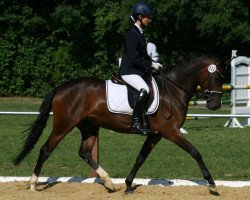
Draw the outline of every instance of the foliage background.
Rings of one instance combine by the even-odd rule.
[[[137,1],[133,0],[122,1],[118,0],[41,0],[37,1],[31,0],[0,0],[0,96],[35,96],[42,97],[52,88],[61,83],[81,76],[96,76],[103,79],[110,77],[113,70],[117,70],[118,60],[123,50],[123,44],[126,33],[132,24],[129,18],[132,6]],[[191,55],[199,53],[212,53],[224,57],[230,58],[232,49],[237,49],[240,55],[249,55],[250,43],[250,4],[248,0],[157,0],[147,0],[155,9],[155,16],[152,23],[145,31],[150,40],[156,44],[162,63],[173,63],[176,55]]]

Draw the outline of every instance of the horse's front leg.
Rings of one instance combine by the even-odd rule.
[[[210,173],[205,164],[199,151],[188,141],[179,130],[176,130],[176,133],[173,134],[173,131],[170,137],[169,136],[167,137],[166,138],[174,143],[187,152],[195,159],[199,166],[203,175],[204,179],[207,180],[209,185],[208,185],[210,193],[216,196],[220,195],[219,194],[216,188],[215,182],[214,181]]]
[[[126,194],[132,194],[134,191],[132,187],[132,183],[139,169],[142,165],[146,159],[149,154],[157,143],[161,140],[162,136],[153,134],[150,134],[146,139],[146,140],[143,145],[141,150],[131,171],[125,181],[126,185],[125,195]]]

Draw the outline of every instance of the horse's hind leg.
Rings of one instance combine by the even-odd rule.
[[[92,150],[97,138],[99,130],[99,127],[89,123],[89,124],[82,125],[78,127],[82,134],[82,140],[80,148],[78,153],[80,157],[84,159],[99,176],[104,182],[104,186],[111,192],[115,191],[115,189],[114,185],[107,172],[93,159],[92,154]]]
[[[203,175],[204,179],[208,181],[209,187],[208,185],[210,193],[216,196],[220,195],[219,194],[216,188],[215,182],[214,181],[210,173],[205,164],[199,151],[183,136],[179,130],[176,131],[179,132],[174,135],[170,135],[172,136],[167,138],[167,139],[178,145],[181,148],[187,152],[195,159],[199,166]]]
[[[141,150],[138,156],[137,157],[136,162],[133,167],[133,168],[129,174],[125,181],[126,185],[125,195],[126,194],[132,194],[134,191],[132,187],[132,183],[139,169],[142,165],[154,147],[157,143],[161,140],[162,136],[153,134],[150,134],[145,141]]]
[[[49,157],[52,152],[58,144],[71,129],[63,129],[63,127],[61,124],[60,129],[56,129],[55,126],[54,126],[50,136],[44,145],[41,147],[39,156],[34,170],[30,180],[30,190],[36,190],[36,187],[41,170],[44,163]]]

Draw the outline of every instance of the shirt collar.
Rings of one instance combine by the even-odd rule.
[[[141,34],[143,34],[143,29],[139,27],[139,25],[135,23],[134,25],[138,28]]]

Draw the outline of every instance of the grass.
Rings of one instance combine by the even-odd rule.
[[[226,118],[217,119],[213,118],[212,119],[192,120],[187,120],[184,127],[189,133],[186,136],[193,145],[199,149],[208,168],[212,174],[215,180],[250,180],[250,142],[250,127],[246,127],[242,129],[236,128],[225,128]],[[38,155],[40,147],[44,144],[49,135],[51,129],[52,119],[50,119],[48,125],[38,143],[33,150],[25,159],[19,167],[14,167],[12,161],[15,157],[22,146],[24,134],[22,133],[35,118],[37,116],[17,115],[0,115],[0,172],[0,176],[30,176],[34,168]],[[185,152],[175,145],[163,139],[155,148],[139,171],[137,177],[144,178],[159,178],[202,179],[201,173],[195,161]],[[103,129],[100,132],[100,162],[102,167],[108,172],[111,177],[126,177],[132,168],[138,153],[146,137],[135,135],[119,134]],[[79,176],[88,177],[90,174],[90,168],[77,154],[81,139],[78,130],[74,129],[59,145],[44,165],[41,176]],[[0,111],[37,111],[41,103],[41,99],[19,98],[0,98]],[[213,113],[202,107],[191,107],[188,113]],[[225,107],[215,113],[230,113],[229,105]]]

